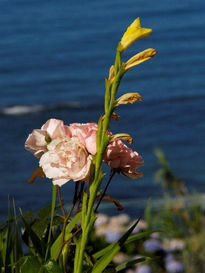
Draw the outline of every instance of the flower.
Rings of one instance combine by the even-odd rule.
[[[96,153],[96,142],[97,128],[97,124],[93,123],[87,123],[83,124],[79,123],[72,123],[71,125],[70,123],[69,129],[71,132],[72,136],[74,136],[78,137],[81,142],[86,148],[89,153],[93,155],[97,154]]]
[[[31,152],[37,157],[41,157],[42,154],[47,151],[47,145],[50,141],[59,137],[71,137],[71,135],[70,131],[68,127],[64,125],[63,121],[55,119],[50,119],[40,128],[42,129],[37,129],[33,130],[31,134],[30,133],[27,139],[26,138],[25,147],[26,149]]]
[[[130,217],[126,214],[122,214],[115,216],[111,217],[110,222],[111,226],[113,224],[119,226],[124,226],[128,224],[130,220]]]
[[[46,176],[47,177],[52,179],[54,185],[58,185],[60,186],[64,184],[70,180],[79,181],[83,181],[87,182],[89,179],[89,175],[91,166],[92,156],[88,154],[87,150],[77,137],[73,137],[69,138],[57,138],[51,141],[47,146],[48,151],[42,155],[39,163],[43,170]]]
[[[131,68],[134,66],[138,65],[143,62],[149,60],[149,59],[154,57],[157,53],[157,51],[156,50],[152,48],[149,48],[137,54],[132,57],[125,63],[124,62],[124,67],[126,72]]]
[[[104,157],[104,161],[113,169],[121,172],[125,175],[133,179],[138,178],[142,176],[142,172],[136,171],[136,169],[144,165],[144,163],[142,159],[138,154],[136,151],[134,151],[126,146],[121,140],[115,140],[109,144],[105,152]]]
[[[108,243],[112,243],[117,241],[119,240],[121,236],[121,232],[120,231],[115,229],[115,228],[110,227],[106,229],[105,235],[105,239]]]
[[[169,273],[177,273],[184,272],[184,264],[181,262],[177,260],[173,259],[174,260],[171,260],[165,264],[166,271]]]
[[[146,240],[143,245],[144,248],[146,252],[150,252],[153,253],[161,250],[162,248],[161,244],[159,240],[153,239],[152,238],[147,240]]]
[[[136,93],[127,93],[123,95],[116,100],[115,107],[118,107],[119,105],[126,104],[132,104],[136,102],[137,100],[142,101],[142,98],[140,94],[135,92]]]
[[[141,28],[140,20],[139,16],[138,18],[136,18],[130,26],[129,26],[121,39],[119,46],[119,50],[122,52],[125,50],[132,44],[137,40],[145,37],[149,35],[152,31],[152,29],[146,28]]]
[[[151,273],[152,272],[150,267],[146,265],[142,265],[140,266],[136,269],[135,273]]]
[[[113,261],[115,264],[119,265],[126,262],[127,260],[127,255],[122,252],[118,252],[117,255],[114,256]]]
[[[99,215],[98,213],[96,220],[94,224],[95,228],[100,227],[98,226],[102,226],[108,223],[109,219],[110,218],[106,215],[101,213]]]

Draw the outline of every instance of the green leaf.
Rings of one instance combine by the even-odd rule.
[[[21,241],[19,237],[18,227],[18,223],[16,211],[16,206],[14,198],[13,201],[13,208],[14,212],[15,228],[13,246],[13,255],[14,261],[12,262],[16,263],[19,259],[22,255],[23,257],[23,252],[21,244]]]
[[[117,271],[116,272],[115,268],[107,268],[102,272],[105,273],[116,273]]]
[[[49,230],[48,239],[46,251],[45,258],[45,262],[47,259],[49,254],[50,246],[51,237],[52,229],[53,222],[55,210],[56,199],[57,191],[57,186],[53,185],[52,190],[52,197],[51,212],[50,226]]]
[[[33,230],[30,225],[25,219],[21,213],[21,217],[25,227],[26,231],[28,234],[31,240],[35,250],[35,252],[39,253],[41,257],[43,256],[43,252],[42,247],[42,245],[44,250],[45,247],[43,243],[43,241],[41,241],[37,235]]]
[[[156,231],[145,231],[147,232],[143,232],[136,234],[132,235],[131,234],[125,242],[124,245],[127,245],[131,243],[142,239],[147,238],[154,232]],[[93,258],[97,259],[101,257],[110,251],[115,243],[113,243],[111,244],[105,248],[99,251],[93,255]]]
[[[71,221],[67,224],[65,232],[65,240],[68,240],[72,235],[71,231],[73,230],[76,224],[80,221],[81,217],[81,212],[79,213],[73,217]],[[51,247],[51,257],[54,259],[56,259],[61,247],[62,243],[62,233],[61,233]]]
[[[31,220],[34,216],[34,214],[30,211],[25,211],[27,212],[23,213],[23,217],[26,218],[30,218]]]
[[[46,219],[44,218],[48,219],[50,215],[51,211],[51,205],[47,205],[48,206],[41,208],[38,212],[38,216],[42,219]]]
[[[32,229],[39,238],[39,239],[43,239],[42,238],[45,234],[48,227],[48,224],[47,219],[39,220],[41,219],[36,219],[34,223],[32,225]]]
[[[53,260],[49,260],[45,265],[41,266],[39,273],[62,273],[62,271],[58,264],[54,261]]]
[[[37,257],[35,256],[28,256],[25,261],[22,265],[20,269],[20,273],[35,273],[39,272],[41,266],[39,262]]]
[[[139,218],[133,225],[118,241],[114,243],[109,251],[110,252],[107,252],[96,262],[92,271],[92,273],[96,273],[103,272],[104,269],[109,265],[113,258],[120,250],[123,245],[138,223],[139,222]]]
[[[7,272],[11,272],[11,270],[12,269],[8,268],[8,265],[12,263],[11,257],[13,245],[12,240],[12,235],[13,237],[12,230],[12,221],[10,215],[10,200],[8,197],[8,220],[6,234],[5,239],[6,239],[4,243],[3,244],[3,261],[6,273]]]
[[[116,272],[118,272],[126,269],[133,266],[134,265],[138,263],[146,261],[146,258],[142,257],[142,258],[135,259],[131,261],[129,261],[120,265],[116,267]]]

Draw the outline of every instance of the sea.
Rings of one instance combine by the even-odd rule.
[[[138,216],[137,210],[143,207],[149,199],[158,200],[162,197],[161,186],[155,182],[154,176],[157,170],[161,167],[154,152],[154,148],[159,148],[164,152],[175,175],[185,180],[188,188],[191,192],[205,193],[205,46],[205,0],[144,0],[74,1],[63,0],[59,1],[37,0],[0,0],[0,167],[0,219],[4,218],[7,213],[8,196],[16,200],[17,207],[21,207],[23,211],[35,211],[51,201],[52,182],[46,179],[38,179],[32,184],[28,184],[28,180],[32,173],[38,166],[38,159],[23,148],[28,135],[34,129],[39,128],[50,118],[62,119],[67,124],[75,122],[97,122],[99,117],[103,112],[104,80],[108,75],[109,68],[114,62],[116,46],[127,27],[135,18],[141,17],[141,26],[154,29],[151,35],[136,42],[122,56],[124,62],[135,54],[147,48],[156,48],[158,53],[154,58],[132,69],[124,76],[117,96],[130,92],[139,92],[144,100],[131,105],[122,106],[116,111],[120,116],[120,121],[112,121],[110,130],[114,133],[121,132],[129,133],[135,139],[132,147],[143,157],[145,164],[142,168],[143,178],[136,180],[131,180],[121,175],[115,176],[107,193],[117,199],[124,205],[126,213]],[[62,192],[66,205],[71,204],[75,183],[71,181],[62,187]],[[103,211],[110,213],[118,213],[113,205],[103,201]]]

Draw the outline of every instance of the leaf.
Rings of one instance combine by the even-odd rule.
[[[7,266],[12,262],[11,259],[11,255],[13,246],[12,241],[12,227],[11,225],[12,221],[10,217],[10,200],[8,197],[8,221],[6,233],[6,239],[3,248],[3,261],[5,268],[6,272],[8,269],[8,273],[11,271],[9,270]]]
[[[110,263],[115,255],[119,252],[121,248],[124,244],[127,239],[138,223],[140,219],[138,219],[130,228],[118,241],[114,243],[109,251],[110,252],[107,252],[96,262],[92,271],[92,273],[96,273],[103,272],[103,271]]]
[[[30,211],[25,211],[27,212],[23,213],[23,217],[26,218],[30,218],[31,220],[34,216],[34,214]]]
[[[37,218],[32,226],[32,229],[39,238],[39,239],[43,239],[42,238],[45,234],[48,227],[48,224],[46,219],[42,220],[38,219]]]
[[[26,233],[27,231],[28,235],[30,238],[34,247],[35,251],[35,252],[39,253],[42,258],[43,255],[42,246],[43,244],[43,248],[45,247],[42,242],[37,235],[33,230],[30,225],[25,219],[22,214],[22,211],[21,213],[21,217],[25,227]]]
[[[124,245],[127,245],[131,243],[142,239],[147,238],[154,232],[156,231],[144,231],[146,232],[137,233],[139,234],[130,235],[126,241],[125,241]],[[93,258],[97,259],[101,257],[105,254],[110,251],[110,250],[113,246],[116,243],[113,243],[103,249],[97,252],[93,255]]]
[[[116,268],[116,272],[118,272],[126,269],[133,266],[134,265],[138,263],[146,261],[146,258],[144,257],[136,259],[135,259],[131,261],[129,261],[120,265],[119,264]]]
[[[16,206],[14,198],[13,200],[13,207],[14,213],[15,227],[13,243],[13,249],[12,247],[13,255],[13,263],[16,263],[19,259],[22,255],[23,257],[23,252],[20,237],[19,239],[18,224],[16,212]]]
[[[50,224],[48,237],[47,248],[46,247],[45,262],[47,259],[49,254],[50,248],[50,244],[51,238],[52,228],[54,216],[55,210],[56,200],[57,190],[57,186],[53,185],[52,190],[52,196],[51,211]]]
[[[116,273],[117,272],[115,268],[107,268],[102,272],[105,273]]]
[[[20,273],[35,273],[39,272],[41,266],[36,256],[28,256],[25,261],[22,265],[20,269]]]
[[[71,232],[75,226],[81,218],[81,213],[79,213],[73,217],[71,221],[67,224],[65,234],[65,240],[68,240],[70,235],[71,237],[72,235],[72,233]],[[51,256],[53,259],[57,259],[56,258],[60,250],[62,243],[62,233],[61,233],[51,247]]]
[[[51,211],[51,205],[48,205],[42,208],[38,211],[38,216],[42,219],[47,218],[45,219],[49,218]]]

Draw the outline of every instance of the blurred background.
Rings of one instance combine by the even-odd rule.
[[[51,196],[51,181],[40,179],[30,186],[27,181],[38,165],[38,160],[24,149],[24,143],[29,133],[35,128],[39,128],[50,118],[63,119],[66,124],[77,122],[96,122],[103,111],[104,78],[108,76],[109,67],[113,63],[117,44],[126,28],[136,17],[140,17],[142,26],[153,29],[153,33],[148,37],[137,42],[129,48],[123,57],[125,61],[134,54],[149,47],[157,48],[158,53],[155,58],[134,68],[124,77],[119,92],[119,96],[126,92],[139,92],[143,98],[142,102],[120,108],[118,112],[122,118],[117,122],[112,122],[111,132],[127,132],[134,137],[134,148],[144,159],[145,165],[142,169],[144,175],[142,179],[134,181],[117,175],[110,186],[109,194],[127,204],[126,212],[136,216],[136,207],[142,207],[147,198],[160,198],[161,194],[159,186],[153,183],[153,177],[159,165],[153,151],[155,147],[161,148],[167,157],[174,172],[187,181],[188,188],[192,191],[205,192],[204,146],[205,132],[205,83],[204,79],[205,65],[205,55],[204,51],[205,41],[205,2],[201,0],[159,0],[154,4],[153,0],[65,1],[30,1],[22,0],[16,1],[0,0],[0,123],[1,127],[0,140],[0,218],[4,217],[6,213],[8,195],[15,197],[18,206],[25,210],[29,209],[34,210],[50,202]],[[73,191],[73,181],[63,186],[63,195],[69,204]]]

